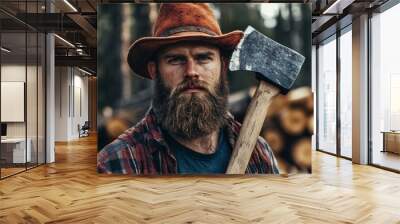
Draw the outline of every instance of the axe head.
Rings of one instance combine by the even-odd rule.
[[[256,72],[259,78],[276,86],[286,93],[290,89],[297,77],[306,57],[293,50],[280,44],[254,29],[253,27],[248,26],[244,32],[244,36],[240,41],[232,55],[229,67],[231,71],[243,70]]]

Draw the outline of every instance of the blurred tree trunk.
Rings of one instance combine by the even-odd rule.
[[[133,9],[133,14],[134,21],[132,25],[131,35],[131,44],[135,40],[147,36],[151,36],[151,28],[152,26],[150,21],[151,13],[150,9],[152,7],[148,4],[136,4]],[[138,93],[151,87],[152,82],[132,75],[131,83],[132,89],[132,95],[138,94]],[[146,66],[145,64],[141,66]]]
[[[130,4],[123,4],[121,8],[122,14],[121,12],[122,16],[121,39],[121,49],[120,53],[121,57],[121,64],[122,80],[123,78],[122,85],[122,100],[126,101],[127,100],[131,97],[132,89],[131,84],[131,80],[132,76],[130,70],[130,68],[126,59],[129,51],[129,47],[131,43],[131,33],[132,21],[131,17],[132,13],[132,9]]]
[[[103,63],[98,63],[98,90],[99,88],[98,97],[98,110],[101,111],[106,107],[114,107],[118,103],[122,93],[122,83],[120,66],[121,59],[120,52],[121,44],[119,40],[121,33],[121,8],[119,4],[112,4],[107,5],[100,5],[98,13],[98,52],[99,58],[97,59]],[[100,91],[102,90],[108,90],[106,91]]]

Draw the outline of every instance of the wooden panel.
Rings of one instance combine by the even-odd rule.
[[[95,77],[89,77],[88,82],[88,105],[89,120],[90,126],[90,132],[96,132],[97,130],[97,78]]]
[[[385,134],[384,132],[385,138],[385,147],[384,151],[396,153],[400,154],[400,133],[394,133],[386,132]]]

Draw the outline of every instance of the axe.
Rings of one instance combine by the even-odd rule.
[[[226,173],[229,174],[244,174],[252,154],[266,116],[268,108],[273,97],[280,93],[287,93],[296,79],[304,61],[305,57],[295,51],[272,40],[256,30],[252,27],[248,26],[245,31],[243,36],[233,53],[230,61],[229,68],[232,71],[242,70],[255,72],[259,82],[258,86],[247,110],[246,115],[233,151]]]

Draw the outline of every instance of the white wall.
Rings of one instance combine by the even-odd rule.
[[[56,126],[55,141],[67,141],[79,138],[78,128],[78,124],[82,126],[88,119],[88,78],[81,72],[78,69],[70,67],[56,67],[56,75],[55,108],[55,122]]]
[[[25,78],[26,74],[26,69],[25,64],[21,65],[17,64],[6,64],[1,66],[1,81],[11,81],[26,82]],[[25,137],[25,122],[7,122],[7,136],[10,137]],[[33,69],[37,69],[32,66],[28,66],[27,69],[29,75]],[[27,96],[36,96],[36,90],[33,92],[29,92],[28,91]],[[7,108],[1,108],[1,110],[7,110]],[[30,121],[30,117],[28,117],[29,122]]]
[[[68,71],[68,67],[56,67],[55,70],[55,127],[55,141],[64,141],[68,140],[68,99],[69,101],[68,92],[69,80]]]

